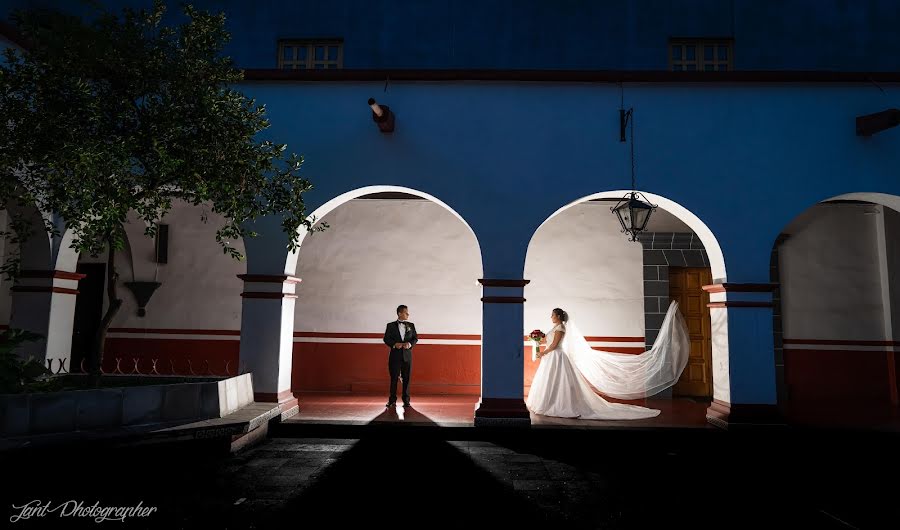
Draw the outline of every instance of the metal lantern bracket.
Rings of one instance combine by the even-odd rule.
[[[619,110],[620,116],[620,142],[624,143],[627,141],[626,136],[626,130],[628,125],[631,120],[633,113],[633,108],[628,109],[627,111],[623,108]]]
[[[629,241],[638,241],[638,234],[645,230],[652,213],[658,206],[653,204],[641,193],[636,190],[634,144],[633,108],[625,110],[623,105],[620,109],[620,142],[626,142],[626,131],[630,123],[631,127],[631,191],[609,210],[616,215],[622,228],[622,233],[629,233]]]

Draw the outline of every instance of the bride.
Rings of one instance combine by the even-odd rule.
[[[621,399],[637,399],[652,395],[675,384],[683,371],[690,353],[690,343],[685,323],[678,309],[678,303],[673,300],[665,317],[659,336],[650,350],[638,355],[593,350],[563,309],[554,308],[550,318],[554,325],[546,334],[547,348],[537,356],[542,359],[533,380],[526,404],[533,413],[547,416],[601,420],[623,420],[653,418],[662,411],[634,405],[608,402],[596,392]]]

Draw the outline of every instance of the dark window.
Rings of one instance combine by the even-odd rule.
[[[675,71],[725,71],[733,69],[733,41],[725,39],[671,39],[669,44],[670,70]]]
[[[328,40],[279,40],[278,65],[279,69],[337,69],[342,68],[343,56],[343,43],[339,40],[332,39]]]

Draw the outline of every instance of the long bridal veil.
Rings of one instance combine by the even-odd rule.
[[[672,386],[677,382],[687,363],[690,353],[690,341],[685,321],[678,309],[678,302],[672,301],[662,324],[659,335],[650,350],[640,354],[626,354],[596,350],[591,347],[572,321],[567,323],[564,338],[564,348],[580,372],[593,387],[605,395],[621,399],[638,399],[652,395]]]

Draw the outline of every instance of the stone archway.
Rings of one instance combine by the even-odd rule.
[[[386,395],[388,387],[383,338],[385,323],[396,318],[395,309],[400,303],[408,306],[420,335],[413,361],[413,392],[422,395],[479,395],[481,370],[481,318],[480,289],[476,281],[482,274],[481,250],[472,229],[449,207],[416,190],[395,187],[366,187],[344,195],[340,203],[330,202],[312,214],[330,226],[326,231],[305,237],[297,253],[295,275],[303,280],[294,288],[298,299],[294,320],[292,388],[295,392],[320,392]]]
[[[32,205],[15,204],[10,207],[20,210],[16,213],[31,224],[32,234],[14,248],[4,246],[3,260],[9,252],[18,253],[20,260],[19,275],[9,289],[9,327],[28,330],[44,337],[40,340],[25,344],[19,349],[20,354],[34,357],[39,360],[53,359],[64,363],[68,362],[71,344],[71,325],[78,285],[81,275],[74,272],[79,253],[70,247],[72,237],[63,220],[57,216],[39,211]],[[51,235],[45,228],[48,223],[58,229],[59,235]],[[4,212],[4,223],[8,222],[8,212]]]
[[[254,374],[254,388],[257,401],[276,402],[281,406],[283,418],[293,415],[298,409],[292,383],[294,359],[294,330],[295,308],[301,278],[296,276],[300,251],[288,252],[276,243],[260,247],[250,258],[248,274],[241,276],[244,282],[240,359]],[[474,231],[462,217],[445,203],[430,194],[410,188],[390,185],[378,185],[358,188],[339,195],[321,205],[310,214],[310,218],[321,220],[349,201],[377,194],[400,194],[417,197],[437,205],[465,227],[462,232],[478,244]],[[385,300],[386,316],[378,317],[377,323],[379,336],[345,337],[362,344],[371,343],[373,347],[381,344],[384,322],[391,318],[391,311],[399,303]],[[453,340],[461,345],[477,347],[481,337],[477,334],[458,334],[450,339],[436,335],[429,338],[418,321],[417,327],[422,335],[437,346],[444,341]],[[472,295],[477,302],[477,280],[483,267],[479,244],[478,273],[468,280],[473,288]],[[318,236],[301,233],[299,250],[308,238]],[[386,378],[386,355],[380,361]],[[329,337],[298,337],[305,339],[329,340]]]
[[[784,228],[773,245],[771,257],[772,282],[778,285],[773,295],[773,329],[778,403],[791,422],[823,425],[876,425],[888,422],[898,414],[897,363],[900,327],[900,247],[895,243],[900,237],[900,196],[874,193],[851,193],[827,199],[806,209]]]
[[[537,268],[526,271],[525,277],[531,280],[529,302],[543,300],[534,290],[540,273],[534,255],[541,253],[540,233],[545,230],[559,232],[555,238],[567,233],[559,227],[551,228],[559,216],[564,216],[571,232],[567,246],[578,259],[596,263],[596,267],[585,266],[571,274],[570,289],[576,309],[595,323],[594,327],[583,330],[595,348],[622,353],[638,353],[652,343],[657,329],[667,309],[670,296],[669,267],[685,270],[706,269],[706,280],[692,287],[696,290],[696,300],[709,301],[715,285],[724,283],[726,276],[724,256],[718,241],[708,226],[686,208],[671,200],[654,194],[644,194],[670,218],[657,234],[647,232],[639,243],[627,242],[609,208],[609,202],[619,199],[628,192],[620,190],[597,193],[583,197],[562,207],[545,220],[535,232],[529,245],[526,269],[533,263]],[[701,307],[699,318],[705,318],[707,367],[704,378],[713,386],[702,392],[705,396],[727,403],[730,399],[728,349],[728,308],[709,302],[707,307]],[[533,329],[533,311],[526,307],[526,329]],[[596,239],[594,246],[583,245],[585,236]],[[608,221],[598,224],[593,208]],[[608,250],[613,246],[620,251],[611,257]],[[585,282],[591,285],[589,295],[583,291]],[[526,366],[526,388],[528,384],[528,370]]]

